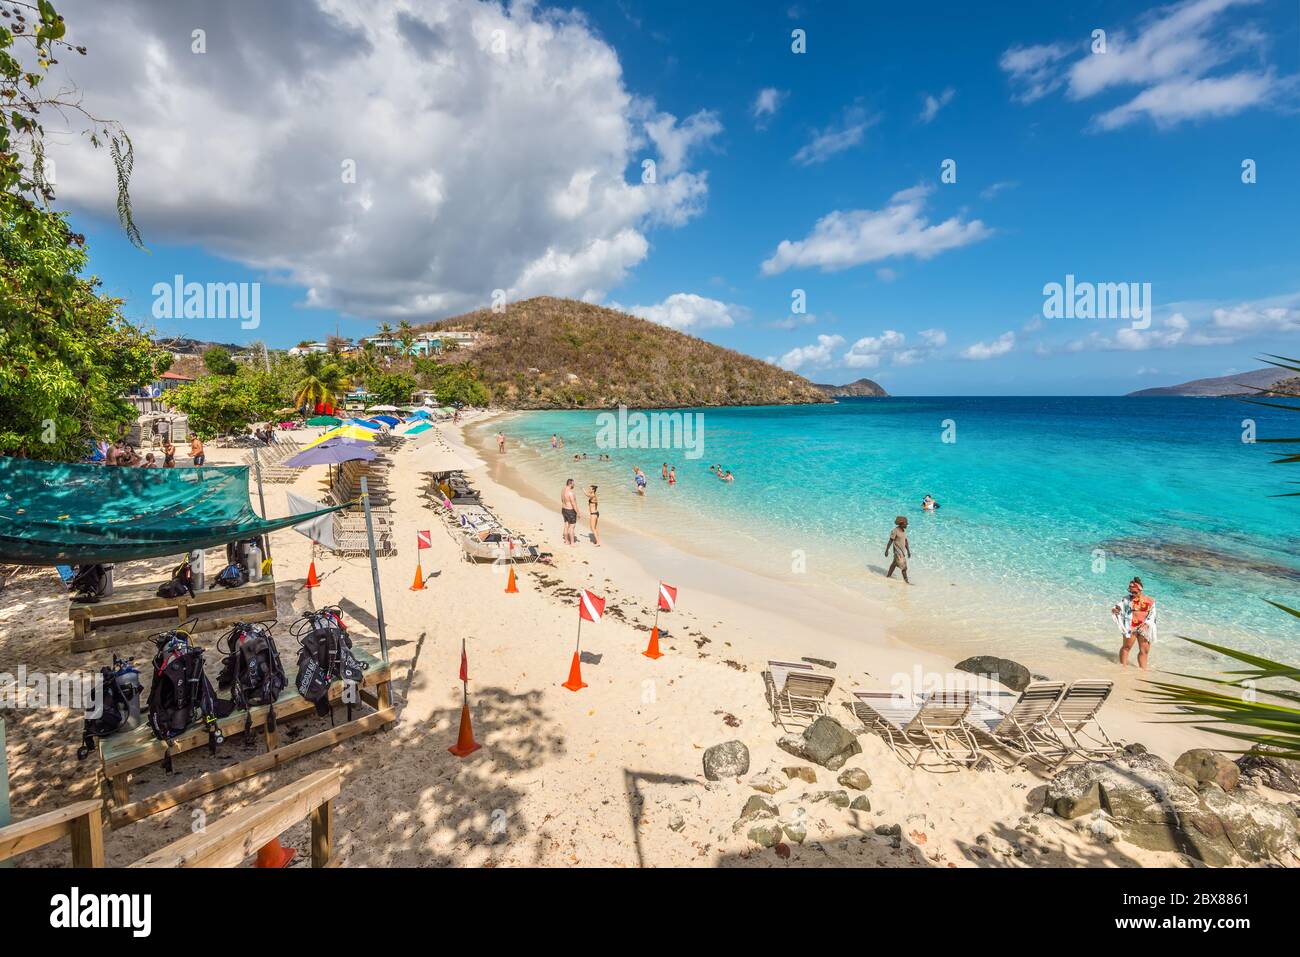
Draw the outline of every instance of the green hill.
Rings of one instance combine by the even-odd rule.
[[[509,305],[500,314],[485,309],[422,326],[421,330],[462,330],[482,333],[482,339],[447,356],[444,361],[470,363],[491,390],[494,405],[520,409],[637,407],[644,408],[815,403],[828,401],[826,395],[806,379],[740,353],[624,313],[574,300],[540,297]]]

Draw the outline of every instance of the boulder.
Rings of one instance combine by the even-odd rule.
[[[1300,822],[1289,808],[1268,803],[1250,792],[1227,792],[1211,781],[1200,788],[1197,781],[1151,753],[1122,753],[1104,762],[1088,762],[1058,772],[1049,783],[1044,805],[1065,819],[1077,819],[1105,813],[1107,822],[1127,841],[1147,849],[1181,853],[1212,866],[1224,866],[1240,858],[1253,863],[1271,858],[1287,863],[1300,858]]]
[[[806,825],[801,821],[790,821],[782,824],[783,831],[787,839],[794,843],[803,844],[806,839],[807,833]]]
[[[817,782],[817,776],[814,768],[803,766],[786,766],[782,770],[790,780],[798,779],[810,784]]]
[[[850,799],[846,791],[840,790],[836,791],[823,791],[809,797],[809,800],[814,803],[822,801],[827,801],[839,808],[847,808],[850,804]]]
[[[1235,762],[1239,768],[1244,779],[1250,783],[1285,793],[1300,794],[1300,762],[1289,759],[1281,759],[1272,755],[1266,750],[1254,748]]]
[[[864,793],[854,798],[848,807],[852,810],[868,812],[871,810],[871,805],[868,797]]]
[[[764,847],[772,847],[779,843],[783,835],[783,827],[778,823],[774,821],[758,824],[750,829],[747,836],[752,841]]]
[[[842,767],[851,756],[861,752],[861,747],[855,736],[833,718],[821,715],[800,735],[786,735],[778,740],[778,745],[788,752],[833,771]]]
[[[768,794],[774,794],[789,787],[785,778],[773,773],[769,772],[751,779],[749,783],[753,789]]]
[[[990,676],[1005,686],[1015,691],[1022,691],[1029,683],[1032,676],[1026,667],[1014,661],[994,656],[981,655],[968,658],[956,664],[955,669],[974,674]]]
[[[1174,768],[1196,780],[1199,784],[1214,783],[1225,791],[1231,791],[1237,786],[1241,773],[1238,765],[1221,753],[1210,749],[1192,749],[1182,754],[1175,762]]]
[[[870,778],[866,771],[858,768],[851,768],[841,772],[837,779],[838,784],[851,789],[861,791],[870,788],[872,783]]]
[[[703,769],[706,780],[715,781],[742,776],[749,772],[750,757],[748,749],[744,743],[736,740],[709,747],[703,754]]]

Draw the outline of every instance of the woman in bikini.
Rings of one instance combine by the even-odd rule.
[[[590,485],[587,490],[587,495],[589,507],[589,512],[590,532],[592,541],[597,547],[601,544],[599,540],[598,532],[599,508],[596,485]]]

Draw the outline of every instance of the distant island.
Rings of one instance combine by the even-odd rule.
[[[1288,387],[1287,380],[1295,379],[1295,373],[1290,370],[1269,367],[1233,375],[1193,380],[1177,385],[1144,389],[1129,393],[1133,397],[1175,396],[1216,397],[1258,395],[1260,390],[1277,390],[1283,394],[1296,394],[1295,382]]]
[[[861,397],[887,397],[888,393],[876,382],[867,378],[862,378],[853,382],[842,385],[820,384],[814,384],[815,388],[821,390],[827,397],[834,398]]]

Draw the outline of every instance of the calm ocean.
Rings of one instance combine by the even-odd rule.
[[[694,550],[788,580],[811,574],[851,589],[880,574],[883,546],[896,514],[909,516],[914,557],[908,607],[934,613],[910,616],[937,644],[954,650],[1011,653],[1026,644],[1108,654],[1116,636],[1107,611],[1135,573],[1159,602],[1162,664],[1206,659],[1175,638],[1182,633],[1296,661],[1300,623],[1265,604],[1264,598],[1300,604],[1300,565],[1293,553],[1300,526],[1300,499],[1274,497],[1300,478],[1300,467],[1268,464],[1277,447],[1243,442],[1243,420],[1254,420],[1260,438],[1297,434],[1300,418],[1227,399],[1155,398],[969,398],[852,399],[828,406],[703,409],[703,456],[690,460],[682,450],[598,448],[597,412],[532,412],[505,420],[513,460],[546,497],[556,497],[565,477],[600,485],[603,515],[670,540],[688,541]],[[631,466],[644,468],[650,485],[644,500],[634,494]],[[672,490],[658,477],[663,461],[677,467],[678,483]],[[722,483],[708,472],[714,462],[736,473],[735,483]],[[936,513],[922,513],[919,501],[929,492],[943,505]],[[551,433],[564,437],[563,452],[550,450]]]

